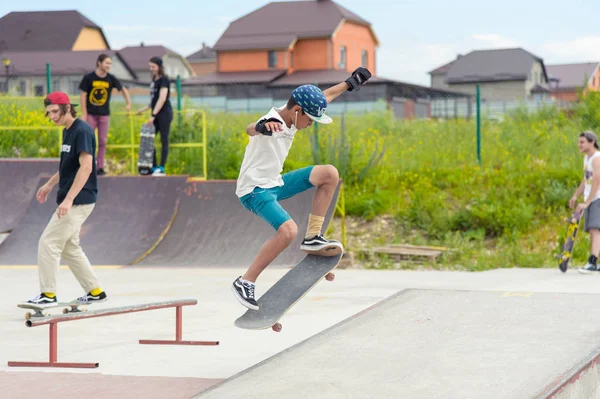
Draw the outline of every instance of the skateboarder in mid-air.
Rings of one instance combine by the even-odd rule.
[[[585,153],[583,165],[584,175],[582,182],[576,190],[569,202],[569,206],[579,212],[584,212],[584,230],[590,233],[591,241],[590,255],[585,266],[579,269],[579,272],[586,274],[600,271],[597,262],[600,251],[600,200],[600,162],[600,154],[596,135],[591,131],[584,131],[579,135],[578,145],[580,152]],[[575,206],[578,197],[583,194],[584,202]]]
[[[286,248],[291,244],[296,236],[298,227],[279,202],[316,186],[306,233],[300,248],[309,253],[321,255],[338,255],[343,249],[341,243],[324,238],[321,231],[326,212],[339,182],[338,170],[332,165],[309,166],[281,175],[283,165],[291,147],[296,132],[310,127],[314,121],[326,124],[331,123],[332,119],[324,113],[328,104],[346,91],[358,90],[372,75],[366,68],[358,68],[345,81],[323,91],[312,85],[303,85],[293,90],[287,104],[273,108],[256,122],[248,125],[246,132],[250,137],[238,177],[236,193],[244,207],[263,219],[272,226],[277,233],[264,244],[244,275],[237,278],[232,285],[232,290],[240,303],[250,309],[259,310],[255,297],[255,282],[262,271]]]
[[[60,92],[52,92],[44,100],[47,115],[58,126],[64,126],[59,169],[37,192],[36,199],[41,203],[45,202],[53,187],[58,183],[57,201],[58,207],[41,236],[38,251],[39,278],[41,294],[23,303],[44,306],[54,306],[58,301],[56,293],[56,276],[61,258],[66,261],[77,280],[87,294],[76,300],[83,304],[106,301],[107,295],[102,289],[87,257],[80,246],[79,237],[81,226],[89,216],[95,206],[97,191],[96,163],[95,161],[96,145],[94,133],[90,125],[76,117],[76,113],[67,94]]]

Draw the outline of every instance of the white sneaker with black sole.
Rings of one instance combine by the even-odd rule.
[[[244,282],[241,281],[241,275],[233,282],[232,286],[232,290],[235,295],[236,299],[244,306],[249,309],[258,310],[259,308],[256,301],[254,297],[255,285],[250,283]]]
[[[341,243],[334,240],[329,240],[322,236],[324,235],[319,234],[310,238],[305,238],[301,244],[300,249],[311,254],[325,256],[335,256],[339,254],[343,251],[343,247]]]
[[[78,298],[77,299],[76,301],[81,304],[99,303],[107,301],[107,296],[105,292],[104,291],[100,293],[101,294],[95,296],[90,293]]]
[[[52,306],[58,302],[57,297],[51,298],[47,296],[43,293],[41,293],[41,294],[27,301],[22,302],[22,303],[30,305],[45,306]]]
[[[588,262],[584,267],[578,269],[579,272],[583,274],[589,274],[596,273],[600,271],[598,267],[596,267],[598,266]]]

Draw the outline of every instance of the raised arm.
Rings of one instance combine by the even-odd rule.
[[[343,82],[338,84],[323,91],[327,101],[329,103],[346,91],[358,91],[362,85],[363,85],[371,78],[371,74],[369,70],[365,68],[359,67],[354,71],[350,77]]]

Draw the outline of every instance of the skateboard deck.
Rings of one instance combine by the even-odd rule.
[[[321,256],[309,254],[299,263],[289,271],[257,300],[259,310],[248,310],[234,322],[235,326],[243,329],[258,330],[270,328],[278,332],[283,327],[277,322],[323,278],[332,281],[334,276],[331,272],[339,263],[343,253],[333,256]]]
[[[147,175],[151,173],[153,165],[154,142],[156,134],[154,125],[149,125],[145,123],[142,126],[140,134],[140,143],[138,157],[138,171],[140,175]]]
[[[568,221],[569,222],[566,235],[561,254],[558,256],[560,260],[559,264],[559,268],[563,273],[567,271],[569,261],[571,259],[576,237],[579,229],[580,222],[583,212],[578,213],[574,211],[571,215]]]
[[[82,304],[75,301],[70,302],[58,302],[49,306],[43,306],[32,304],[21,303],[17,304],[17,307],[25,309],[29,309],[35,312],[26,312],[25,319],[29,320],[31,318],[40,317],[44,317],[50,314],[44,311],[55,308],[63,308],[62,314],[81,312],[86,310],[85,308],[81,308],[81,306],[86,306],[90,304]]]

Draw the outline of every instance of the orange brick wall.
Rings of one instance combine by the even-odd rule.
[[[374,74],[376,74],[375,55],[376,43],[368,27],[349,22],[345,22],[341,27],[333,39],[333,59],[334,63],[333,67],[337,70],[340,60],[340,50],[341,46],[346,46],[346,71],[351,72],[356,68],[361,66],[361,59],[362,51],[365,50],[368,52],[368,61],[367,68]]]
[[[217,66],[216,62],[190,62],[190,65],[194,71],[196,75],[196,76],[200,76],[208,74],[216,71],[217,67]]]
[[[554,99],[562,101],[567,102],[574,102],[578,100],[577,93],[575,90],[571,91],[557,92],[551,93],[551,97],[556,98]]]
[[[217,63],[219,72],[253,71],[268,70],[268,51],[240,51],[238,52],[219,52],[217,56],[218,58],[218,63]]]
[[[596,91],[600,91],[600,67],[598,71],[596,71],[595,77],[591,79],[591,81],[588,87],[589,87],[590,90]]]
[[[327,69],[332,67],[330,60],[330,40],[326,39],[305,39],[297,41],[294,47],[294,66],[293,70],[308,70]]]
[[[366,50],[368,54],[368,68],[374,74],[376,73],[375,56],[376,42],[369,28],[355,23],[345,22],[340,28],[332,39],[328,38],[312,39],[302,39],[297,41],[292,50],[278,50],[277,58],[278,60],[277,69],[287,69],[288,73],[301,70],[338,69],[340,58],[340,46],[346,46],[346,55],[347,61],[345,70],[350,72],[362,65],[362,51]],[[217,66],[219,72],[250,71],[268,70],[268,51],[264,50],[244,51],[219,52]],[[294,52],[294,64],[292,68],[290,61],[290,52]]]

